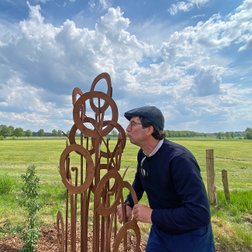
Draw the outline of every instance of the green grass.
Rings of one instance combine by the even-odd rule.
[[[218,205],[211,208],[213,227],[217,245],[221,248],[228,247],[232,251],[252,251],[252,185],[252,158],[251,154],[252,146],[252,141],[244,140],[225,140],[203,139],[177,139],[172,140],[185,146],[194,154],[200,165],[203,179],[206,181],[206,149],[214,149],[215,165],[215,177],[218,196]],[[0,236],[4,226],[17,225],[23,221],[23,211],[17,206],[17,199],[20,193],[21,181],[20,175],[25,173],[27,166],[32,163],[36,165],[37,174],[40,179],[41,195],[40,199],[43,206],[39,214],[43,224],[51,224],[56,222],[56,215],[58,210],[64,211],[65,189],[59,174],[59,162],[60,156],[65,147],[66,143],[65,139],[56,138],[54,139],[35,139],[29,140],[25,139],[5,140],[0,140]],[[132,183],[134,177],[138,147],[127,142],[123,155],[120,173],[123,174],[124,170],[129,167],[125,179]],[[222,169],[226,169],[228,173],[228,180],[231,199],[231,203],[227,203],[224,196],[221,178],[221,173]],[[141,228],[144,232],[142,237],[146,237],[149,225],[141,225]],[[116,144],[111,140],[111,148]],[[141,202],[146,202],[146,196]],[[238,250],[243,247],[245,250]]]
[[[233,191],[231,195],[231,203],[227,203],[224,196],[224,192],[218,192],[218,205],[211,208],[212,212],[212,216],[213,230],[215,235],[216,243],[222,245],[218,246],[222,248],[225,252],[224,247],[228,247],[232,251],[252,251],[252,235],[251,237],[252,229],[251,225],[252,223],[252,191]]]
[[[214,154],[215,174],[217,190],[222,190],[221,173],[223,169],[227,170],[228,174],[228,181],[230,190],[252,190],[252,157],[251,153],[252,147],[252,141],[246,140],[189,140],[177,140],[175,141],[183,145],[193,152],[199,163],[201,168],[203,178],[206,179],[206,164],[205,155],[206,149],[214,149]]]
[[[16,182],[13,178],[8,175],[4,175],[0,177],[0,195],[3,194],[9,194],[13,189],[16,184]]]

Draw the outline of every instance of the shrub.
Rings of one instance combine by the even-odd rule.
[[[39,198],[39,192],[38,194],[39,186],[39,179],[36,174],[35,165],[30,165],[27,169],[26,174],[20,176],[22,177],[23,183],[21,190],[21,196],[19,201],[19,205],[23,207],[26,211],[27,215],[25,222],[25,227],[20,230],[21,238],[24,244],[24,245],[21,251],[26,252],[32,252],[35,250],[37,242],[39,235],[39,231],[38,218],[37,214],[40,209]]]

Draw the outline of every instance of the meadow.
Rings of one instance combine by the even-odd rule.
[[[218,205],[211,207],[213,228],[216,242],[221,251],[252,251],[252,141],[246,140],[226,140],[190,138],[186,139],[177,138],[171,140],[181,144],[188,148],[195,156],[199,163],[204,181],[206,181],[206,149],[214,149],[216,186],[218,199]],[[42,204],[42,208],[40,212],[41,225],[50,225],[56,222],[56,215],[58,210],[64,209],[65,189],[62,183],[58,168],[60,156],[66,145],[66,140],[63,138],[34,138],[32,139],[9,139],[0,141],[0,236],[9,231],[16,225],[23,222],[23,210],[18,207],[17,202],[19,195],[21,184],[21,174],[24,174],[29,164],[35,164],[38,175],[40,179],[40,197]],[[128,167],[125,179],[131,182],[133,182],[136,162],[137,147],[127,142],[122,158],[121,173]],[[221,169],[227,170],[228,174],[228,180],[231,197],[231,203],[226,202],[223,191],[221,176]],[[143,226],[143,238],[148,231],[149,226]],[[144,196],[143,202],[147,200]]]

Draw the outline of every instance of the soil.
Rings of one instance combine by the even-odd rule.
[[[42,228],[41,232],[40,237],[37,243],[37,247],[36,252],[54,252],[58,251],[57,240],[57,231],[56,226],[52,226],[50,227],[46,227]],[[7,236],[0,240],[0,252],[19,252],[22,247],[22,242],[19,238],[18,236]],[[131,244],[128,244],[127,252],[128,251],[134,251],[133,247],[135,247]],[[145,251],[145,244],[142,243],[140,246],[142,252]],[[88,238],[89,248],[90,248],[92,243],[91,237]],[[92,249],[89,249],[89,251],[92,251]],[[77,247],[77,251],[79,251],[78,249]],[[119,250],[122,251],[124,250]]]
[[[41,232],[40,237],[37,244],[37,248],[36,252],[56,252],[58,251],[57,240],[57,231],[56,226],[52,226],[50,227],[45,227],[41,229]],[[6,237],[1,239],[0,242],[0,252],[19,252],[22,247],[22,242],[19,238],[18,236],[8,236]],[[225,247],[220,246],[216,238],[215,244],[216,246],[216,252],[251,252],[252,248],[232,249]],[[134,247],[133,242],[129,239],[127,251],[129,252],[133,252],[134,251]],[[88,251],[92,251],[92,239],[91,234],[88,239],[88,247],[89,247]],[[141,252],[144,252],[146,246],[145,242],[142,242],[140,246]],[[123,252],[124,251],[121,247],[119,251],[119,252]],[[81,250],[77,247],[76,251],[80,251]],[[70,249],[67,251],[71,251]]]

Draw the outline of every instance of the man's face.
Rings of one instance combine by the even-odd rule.
[[[146,138],[145,128],[143,128],[139,117],[137,116],[131,118],[129,124],[126,129],[127,134],[130,140],[130,142],[136,145],[141,146],[142,140],[143,142]]]

